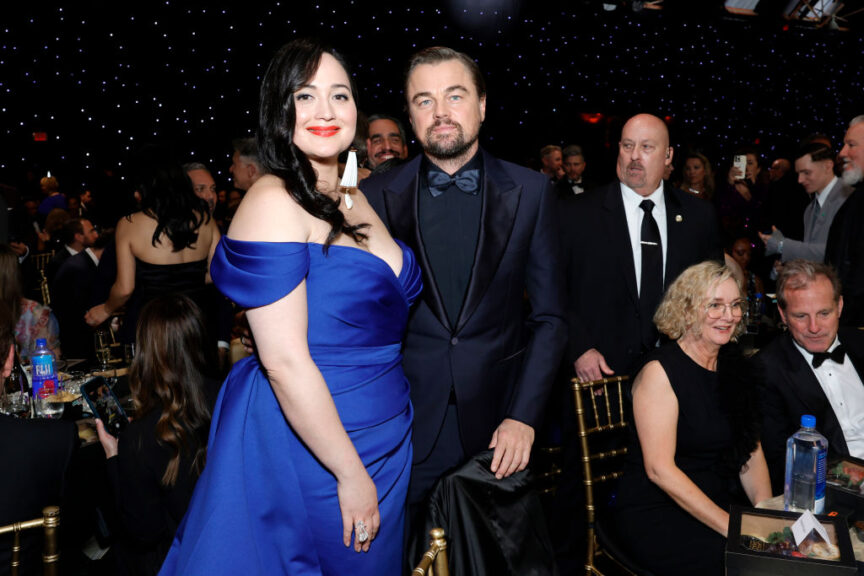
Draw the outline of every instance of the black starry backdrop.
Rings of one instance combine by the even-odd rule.
[[[50,170],[68,194],[92,186],[106,168],[122,176],[130,152],[147,141],[170,142],[182,158],[208,163],[220,185],[227,185],[232,139],[255,132],[258,86],[270,57],[283,43],[297,36],[318,36],[337,46],[348,59],[360,90],[359,107],[366,114],[387,112],[407,120],[401,91],[403,70],[410,53],[440,43],[466,52],[478,61],[488,82],[487,117],[480,140],[495,155],[524,164],[533,162],[544,144],[582,144],[596,181],[610,180],[621,122],[636,112],[651,112],[667,119],[676,148],[703,150],[715,164],[727,161],[740,144],[757,144],[767,159],[793,150],[797,142],[813,132],[824,132],[838,145],[850,118],[864,112],[862,27],[851,18],[846,31],[782,19],[784,2],[764,3],[757,16],[730,16],[719,1],[666,1],[663,10],[641,9],[642,2],[610,2],[617,10],[607,11],[596,1],[483,0],[434,2],[299,1],[223,2],[29,2],[0,17],[0,182],[17,184],[29,170],[38,178]]]

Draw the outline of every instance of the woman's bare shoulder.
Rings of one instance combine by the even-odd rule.
[[[315,219],[301,207],[286,188],[283,180],[273,175],[265,175],[253,184],[244,197],[231,223],[228,236],[237,240],[278,242],[295,241],[305,241],[309,238],[310,222]]]

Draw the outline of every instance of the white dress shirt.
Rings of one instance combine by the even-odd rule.
[[[640,206],[641,202],[647,199],[652,201],[655,205],[652,210],[652,214],[658,226],[661,239],[662,249],[664,281],[665,275],[667,248],[667,231],[665,201],[662,180],[660,186],[649,196],[642,196],[624,184],[620,184],[634,262],[636,277],[637,291],[641,291],[641,227],[645,212]]]
[[[837,418],[841,428],[851,456],[858,458],[864,458],[864,385],[847,353],[843,364],[838,364],[829,359],[823,362],[819,368],[813,368],[812,363],[813,355],[795,342],[796,346],[813,371]],[[828,348],[829,353],[839,345],[839,339],[835,339],[834,343]],[[820,422],[815,426],[819,430]]]

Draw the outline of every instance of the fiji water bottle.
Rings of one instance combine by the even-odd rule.
[[[809,510],[816,514],[821,514],[824,510],[828,440],[815,430],[816,418],[811,415],[801,415],[801,428],[790,437],[787,442],[784,494],[784,508],[788,511],[800,511]]]
[[[43,396],[55,394],[58,390],[54,355],[48,347],[46,339],[41,338],[36,340],[36,347],[31,355],[32,395],[35,401],[39,398],[41,392]]]

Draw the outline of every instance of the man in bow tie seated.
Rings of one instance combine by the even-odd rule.
[[[762,442],[775,494],[783,491],[786,441],[800,426],[800,415],[809,414],[816,416],[816,427],[829,441],[829,457],[845,454],[864,459],[864,386],[860,375],[864,365],[864,333],[854,329],[839,329],[839,320],[843,305],[839,281],[834,270],[825,264],[795,259],[785,264],[777,280],[777,295],[781,317],[789,331],[779,336],[754,358],[759,371],[761,408],[763,417]]]

